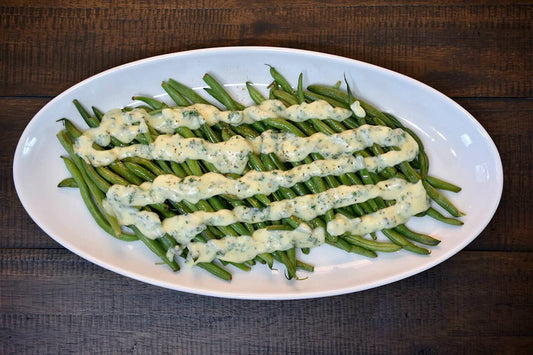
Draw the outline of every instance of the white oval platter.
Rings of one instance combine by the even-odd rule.
[[[503,183],[502,164],[496,147],[484,128],[464,109],[449,98],[428,86],[398,73],[356,60],[320,53],[293,49],[265,47],[229,47],[188,51],[149,58],[120,66],[89,78],[60,94],[39,111],[27,126],[20,139],[14,157],[13,171],[16,190],[24,207],[34,221],[49,235],[62,245],[85,259],[112,271],[148,283],[176,290],[211,296],[245,299],[297,299],[329,296],[359,291],[387,284],[427,270],[456,254],[481,233],[490,221],[500,201]],[[71,100],[78,99],[87,107],[94,105],[102,110],[132,105],[131,95],[145,95],[168,99],[160,85],[163,80],[173,78],[200,91],[206,86],[201,77],[207,72],[218,78],[235,97],[245,103],[250,103],[244,84],[249,80],[265,91],[271,80],[266,63],[275,67],[294,84],[300,72],[304,73],[304,84],[333,84],[345,76],[355,94],[383,110],[396,115],[423,140],[431,162],[430,173],[460,185],[464,189],[458,194],[446,193],[467,215],[461,227],[445,225],[426,217],[413,219],[408,225],[421,232],[437,236],[442,242],[427,257],[403,251],[390,254],[381,253],[375,260],[323,246],[300,258],[316,266],[313,273],[300,272],[303,281],[285,280],[283,269],[273,270],[261,264],[246,272],[232,268],[233,280],[228,283],[215,278],[202,269],[183,266],[177,274],[158,262],[157,258],[140,242],[121,242],[109,236],[96,225],[83,203],[77,190],[56,188],[57,183],[69,175],[59,156],[65,154],[55,136],[62,126],[56,120],[66,117],[85,127]]]

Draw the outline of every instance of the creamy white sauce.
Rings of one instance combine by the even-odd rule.
[[[237,262],[243,262],[251,260],[261,253],[267,253],[282,250],[287,250],[294,247],[305,248],[310,248],[318,246],[324,243],[325,235],[323,228],[312,229],[306,224],[300,224],[299,227],[291,231],[281,231],[262,229],[257,230],[250,236],[238,236],[240,237],[229,236],[219,239],[210,240],[205,243],[195,242],[189,243],[187,247],[189,251],[187,262],[190,265],[200,262],[210,262],[216,258],[226,261]]]
[[[119,109],[114,109],[108,112],[103,116],[100,126],[86,131],[89,136],[94,137],[98,136],[103,140],[109,139],[111,135],[119,134],[125,131],[143,133],[147,131],[146,123],[160,132],[165,133],[174,133],[177,127],[186,127],[197,130],[203,124],[213,125],[222,122],[234,125],[249,124],[271,118],[283,118],[291,121],[300,122],[310,119],[330,119],[341,121],[351,116],[351,111],[343,108],[335,108],[325,101],[320,100],[309,103],[304,103],[287,107],[279,100],[265,100],[260,105],[248,107],[241,111],[222,111],[213,105],[203,104],[196,104],[186,107],[179,107],[165,108],[159,113],[151,114],[142,109],[136,108],[130,111],[123,112]],[[136,135],[129,137],[115,137],[125,143],[131,142]],[[137,129],[139,124],[144,125],[142,129]],[[97,140],[98,144],[105,146],[110,143],[102,144]]]
[[[307,220],[323,215],[330,209],[343,207],[363,202],[376,197],[381,197],[387,200],[400,199],[406,199],[406,204],[423,203],[423,197],[416,194],[424,190],[421,184],[413,185],[401,179],[393,178],[374,185],[357,185],[347,186],[343,185],[315,194],[310,194],[290,199],[272,202],[268,207],[262,209],[239,206],[231,210],[221,210],[214,212],[199,211],[185,215],[180,215],[165,219],[160,226],[158,215],[154,213],[145,211],[139,211],[135,208],[168,200],[178,202],[182,200],[180,196],[169,188],[162,190],[147,188],[148,183],[144,184],[139,188],[146,192],[143,198],[134,198],[138,194],[132,191],[132,186],[127,187],[117,185],[112,187],[107,195],[106,204],[110,212],[117,216],[121,223],[127,225],[134,224],[153,240],[167,233],[171,235],[180,243],[187,243],[196,235],[205,230],[208,225],[217,226],[225,226],[238,222],[254,223],[278,220],[292,216]],[[153,221],[147,225],[148,219]]]
[[[350,108],[355,115],[361,118],[363,118],[366,116],[366,112],[365,111],[361,106],[359,101],[353,101],[355,102],[350,105]]]
[[[211,240],[206,243],[193,242],[185,244],[190,252],[187,260],[187,264],[194,264],[198,262],[209,262],[217,258],[227,261],[238,262],[244,262],[252,259],[260,253],[278,250],[285,250],[295,247],[314,247],[322,245],[325,240],[325,234],[322,228],[311,229],[307,224],[301,224],[298,228],[292,231],[271,231],[264,229],[257,230],[250,236],[239,237],[229,236],[215,240]],[[341,235],[347,233],[358,235],[363,235],[387,228],[392,228],[407,221],[413,215],[428,209],[429,203],[421,181],[415,184],[406,184],[405,188],[398,194],[393,193],[396,198],[396,204],[361,217],[350,219],[338,213],[334,220],[327,224],[327,231],[333,235]]]
[[[92,146],[93,141],[101,146],[106,146],[110,144],[111,137],[114,137],[124,143],[128,143],[134,140],[137,135],[148,132],[148,127],[144,119],[147,111],[141,110],[136,110],[124,112],[119,109],[114,109],[107,112],[102,119],[98,127],[86,130],[79,139],[85,140],[89,141],[91,146]]]
[[[275,153],[282,161],[295,162],[301,161],[311,153],[319,153],[326,158],[333,158],[349,155],[371,146],[375,143],[384,146],[394,146],[400,148],[399,152],[392,151],[376,157],[377,164],[391,156],[401,156],[404,161],[415,157],[418,147],[414,139],[402,130],[379,126],[364,125],[358,128],[349,130],[329,136],[319,132],[307,137],[298,137],[290,133],[266,131],[253,140],[248,140],[240,136],[234,136],[227,141],[218,143],[211,143],[201,138],[185,138],[177,134],[173,135],[159,135],[154,142],[149,144],[134,144],[123,147],[116,147],[106,150],[97,150],[93,148],[93,141],[90,137],[95,137],[94,132],[90,132],[79,137],[74,147],[76,153],[92,165],[97,166],[107,165],[116,160],[134,156],[149,159],[168,160],[181,163],[188,159],[203,160],[212,164],[222,173],[242,173],[248,161],[248,156],[251,152],[268,154]],[[381,165],[390,163],[383,161]]]
[[[286,171],[277,170],[262,172],[251,170],[238,179],[231,179],[217,172],[183,178],[172,175],[160,175],[151,183],[144,183],[139,186],[114,185],[108,190],[104,204],[106,211],[115,216],[122,225],[135,225],[148,237],[154,239],[167,234],[173,236],[178,243],[177,249],[168,251],[179,255],[184,248],[188,249],[188,263],[207,262],[217,258],[228,261],[243,262],[254,258],[257,254],[296,247],[313,247],[323,244],[326,231],[334,236],[346,233],[361,235],[405,223],[409,217],[429,208],[426,193],[421,183],[412,184],[400,179],[390,179],[374,185],[354,186],[340,186],[323,192],[275,202],[263,209],[240,206],[233,209],[210,212],[199,211],[186,215],[180,215],[161,221],[156,213],[139,210],[140,207],[170,200],[176,202],[185,200],[194,203],[217,195],[226,194],[242,199],[259,194],[270,194],[282,187],[288,188],[313,177],[336,176],[366,168],[375,172],[415,158],[418,152],[418,146],[412,137],[402,130],[379,126],[364,125],[358,128],[331,135],[317,133],[309,137],[298,137],[289,133],[266,131],[252,141],[236,135],[226,142],[214,144],[200,138],[185,138],[173,133],[179,127],[198,128],[204,124],[213,125],[221,121],[233,125],[247,124],[275,117],[279,117],[298,122],[313,118],[342,121],[353,114],[363,118],[366,113],[356,100],[349,110],[334,108],[323,101],[285,107],[281,101],[268,100],[257,106],[251,106],[242,111],[221,111],[210,105],[198,104],[183,108],[164,108],[160,114],[150,115],[140,108],[127,112],[112,110],[105,114],[99,127],[87,130],[75,143],[75,152],[94,166],[106,165],[116,160],[131,156],[172,161],[180,163],[187,159],[202,160],[212,163],[221,173],[243,173],[250,153],[275,153],[282,161],[299,162],[312,153],[320,153],[325,159],[298,166]],[[323,228],[313,229],[304,222],[294,230],[276,230],[260,229],[248,236],[228,236],[205,243],[192,242],[193,238],[210,226],[225,226],[238,222],[254,223],[278,220],[294,216],[306,221],[325,214],[329,210],[366,201],[376,197],[397,201],[394,205],[353,220],[339,214]],[[100,151],[93,149],[93,143],[107,147],[112,136],[125,143],[131,143],[138,135],[148,132],[148,125],[163,133],[151,144],[137,144]],[[376,157],[363,158],[355,153],[374,144],[396,148]]]
[[[400,198],[406,194],[408,183],[404,180],[394,178],[374,185],[339,186],[317,194],[311,194],[273,202],[267,207],[262,209],[239,206],[231,210],[221,210],[214,212],[199,211],[188,215],[180,215],[165,219],[162,223],[163,230],[173,236],[178,243],[188,243],[196,235],[206,229],[208,225],[217,226],[224,226],[239,222],[254,223],[279,220],[293,216],[308,221],[325,214],[328,210],[352,205],[356,203],[360,203],[379,196],[388,200]]]
[[[346,233],[363,235],[386,228],[391,228],[406,222],[411,216],[426,210],[429,204],[425,190],[421,182],[412,184],[400,179],[394,178],[372,185],[339,186],[320,193],[301,196],[294,199],[278,201],[263,209],[259,209],[240,206],[230,210],[220,210],[216,212],[199,211],[186,215],[181,215],[165,219],[161,222],[156,213],[143,211],[114,199],[107,198],[106,206],[117,218],[122,225],[135,225],[147,236],[154,239],[167,234],[173,236],[180,245],[189,248],[194,237],[206,229],[208,225],[215,226],[225,226],[238,222],[256,223],[275,220],[295,216],[307,221],[324,214],[330,209],[342,207],[366,201],[379,196],[387,200],[396,200],[395,204],[373,213],[352,219],[338,214],[327,226],[327,231],[334,236]],[[247,244],[250,248],[243,260],[250,260],[249,255],[255,250],[259,253],[268,251],[260,248],[253,233],[252,236],[236,237],[227,236],[218,242],[213,241],[208,248],[197,246],[197,250],[211,250],[210,255],[225,255],[227,261],[237,261],[236,257],[229,257],[226,248],[237,247],[241,250]],[[276,231],[277,235],[290,239],[283,245],[289,246],[285,250],[296,245],[301,240],[293,236],[308,237],[297,233],[291,234],[287,231]],[[208,256],[200,256],[199,261],[205,261]],[[173,200],[169,193],[165,199]],[[271,233],[274,231],[264,231],[263,233]],[[144,204],[151,204],[150,200]]]
[[[336,236],[344,234],[348,232],[355,235],[363,235],[384,229],[392,228],[407,222],[410,217],[416,214],[423,212],[429,208],[429,200],[421,180],[414,184],[408,183],[393,197],[396,202],[394,205],[381,209],[373,213],[365,215],[361,217],[350,219],[338,213],[333,220],[327,224],[327,230],[331,235]],[[381,196],[387,199],[387,196]]]
[[[168,199],[178,202],[184,200],[194,203],[218,195],[225,194],[234,196],[241,199],[247,198],[259,194],[268,195],[282,187],[289,188],[300,182],[304,182],[313,177],[322,177],[330,175],[337,176],[350,172],[354,172],[365,168],[370,171],[378,171],[387,166],[395,165],[405,160],[406,152],[398,151],[391,151],[380,156],[363,158],[359,156],[351,156],[332,159],[318,160],[308,164],[300,165],[286,171],[276,170],[261,172],[251,170],[237,179],[231,179],[222,174],[210,172],[200,176],[190,176],[183,178],[168,174],[158,176],[152,183],[146,182],[138,186],[132,185],[126,186],[114,185],[107,191],[107,201],[121,205],[142,206],[155,203],[161,203]],[[416,155],[416,151],[412,154]]]

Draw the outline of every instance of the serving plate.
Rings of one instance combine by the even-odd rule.
[[[493,141],[480,124],[465,110],[449,98],[428,86],[401,74],[359,61],[321,53],[282,48],[260,47],[229,47],[188,51],[149,58],[114,68],[92,77],[63,92],[39,111],[24,130],[16,149],[13,166],[14,182],[21,202],[33,220],[50,236],[69,250],[98,265],[128,277],[152,284],[181,291],[220,297],[248,299],[295,299],[330,296],[364,290],[393,282],[421,272],[442,262],[457,253],[481,233],[495,213],[501,196],[503,181],[501,160]],[[271,80],[266,64],[274,66],[294,84],[300,72],[304,73],[304,84],[333,84],[345,76],[356,95],[397,116],[423,139],[431,163],[430,170],[431,175],[450,180],[464,188],[459,194],[446,194],[467,214],[461,227],[445,225],[428,217],[411,219],[408,224],[415,230],[436,236],[443,241],[427,257],[403,251],[390,254],[381,253],[377,259],[370,259],[354,254],[349,254],[326,245],[312,250],[310,254],[301,256],[303,260],[316,266],[313,273],[300,272],[303,281],[287,281],[282,268],[273,271],[262,265],[253,267],[251,273],[232,268],[233,280],[229,282],[219,280],[199,268],[182,267],[181,272],[173,273],[139,242],[121,242],[108,235],[98,227],[83,204],[77,189],[58,189],[57,183],[69,175],[60,158],[64,153],[56,138],[57,132],[62,128],[57,119],[67,117],[85,127],[71,100],[78,99],[89,108],[92,104],[103,110],[131,105],[131,95],[153,96],[169,100],[159,83],[171,77],[201,91],[205,85],[201,77],[207,72],[218,78],[237,99],[245,103],[251,103],[246,93],[245,84],[249,80],[265,91]]]

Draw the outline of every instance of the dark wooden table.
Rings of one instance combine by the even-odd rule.
[[[4,1],[0,6],[0,87],[1,119],[0,162],[1,181],[0,298],[0,354],[113,352],[122,353],[420,353],[531,353],[533,346],[533,294],[532,290],[533,228],[532,163],[533,159],[532,46],[533,5],[526,1],[472,1],[467,4],[457,1],[364,1],[360,2],[303,0],[282,1],[183,1],[174,7],[165,1],[132,2],[119,0],[113,7],[104,1]],[[36,112],[56,95],[81,80],[106,69],[148,56],[199,48],[237,45],[262,45],[300,48],[341,55],[382,66],[421,80],[448,95],[472,113],[493,138],[502,157],[505,179],[502,201],[492,221],[473,243],[443,264],[408,279],[367,291],[328,298],[292,301],[247,301],[215,298],[177,292],[137,282],[91,264],[60,246],[35,225],[21,206],[13,185],[12,164],[15,147],[23,129]]]

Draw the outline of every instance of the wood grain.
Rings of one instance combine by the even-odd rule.
[[[531,253],[463,252],[432,270],[388,286],[348,295],[320,299],[282,302],[233,300],[191,295],[150,286],[117,275],[81,260],[69,252],[58,250],[27,251],[5,250],[1,253],[3,287],[6,291],[0,295],[0,322],[9,328],[2,341],[1,353],[13,353],[21,350],[60,353],[77,348],[89,351],[104,349],[108,352],[158,353],[180,349],[180,353],[214,352],[231,353],[251,353],[255,352],[336,354],[343,353],[489,353],[506,353],[508,343],[502,339],[511,338],[516,351],[525,350],[533,344],[532,339],[526,336],[533,331],[531,291],[523,292],[522,284],[531,283],[531,274],[526,271],[533,261]],[[470,275],[467,281],[463,276],[466,269]]]
[[[335,6],[317,1],[292,2],[285,5],[279,2],[263,2],[258,5],[242,1],[220,2],[201,2],[196,6],[184,5],[180,8],[123,2],[111,7],[102,7],[78,4],[57,7],[36,4],[4,5],[0,8],[0,26],[3,30],[3,39],[0,43],[0,75],[5,79],[0,82],[0,95],[55,95],[79,81],[108,68],[145,57],[191,49],[222,46],[259,45],[291,47],[331,53],[364,61],[395,70],[437,87],[449,96],[531,97],[532,87],[531,35],[533,14],[530,5],[438,5],[401,3],[394,6],[382,4],[339,2]]]

